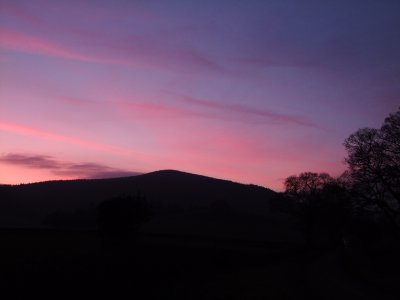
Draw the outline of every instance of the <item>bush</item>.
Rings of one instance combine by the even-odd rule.
[[[99,231],[104,235],[119,236],[131,234],[137,231],[140,226],[151,218],[152,214],[152,209],[143,196],[138,195],[136,196],[119,196],[105,201],[99,204],[97,208],[97,219]]]

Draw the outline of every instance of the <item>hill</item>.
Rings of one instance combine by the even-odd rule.
[[[106,179],[51,181],[13,186],[0,186],[0,227],[38,227],[43,226],[43,222],[50,214],[68,212],[78,215],[94,209],[98,203],[115,196],[141,193],[153,207],[155,218],[143,228],[152,232],[198,234],[237,235],[238,232],[247,237],[250,232],[255,234],[265,227],[271,228],[276,226],[270,222],[275,222],[278,217],[270,211],[270,201],[279,197],[277,193],[269,189],[253,185],[247,185],[209,177],[172,170],[165,170],[129,177]]]

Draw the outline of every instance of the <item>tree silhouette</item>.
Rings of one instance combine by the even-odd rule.
[[[147,203],[144,197],[138,194],[137,196],[119,196],[105,201],[99,204],[97,208],[97,220],[99,229],[101,233],[107,236],[123,236],[135,232],[140,226],[151,218],[152,214],[151,206]]]
[[[395,113],[388,116],[380,129],[368,128],[360,129],[351,135],[345,140],[344,145],[348,154],[346,158],[346,162],[348,166],[348,172],[347,177],[355,197],[355,202],[360,209],[365,209],[375,211],[380,210],[390,220],[393,225],[399,229],[400,205],[400,109]]]
[[[289,195],[296,197],[298,201],[302,202],[311,201],[316,197],[318,197],[319,194],[327,184],[335,182],[334,180],[329,174],[325,173],[302,172],[299,176],[291,176],[285,179],[285,192]]]
[[[317,244],[336,245],[342,242],[342,236],[348,221],[351,215],[351,208],[346,188],[337,180],[326,173],[303,172],[298,176],[290,176],[285,181],[285,194],[295,202],[294,212],[301,219],[306,235],[308,244],[313,246]]]

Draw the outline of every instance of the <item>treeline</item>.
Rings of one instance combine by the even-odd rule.
[[[309,245],[350,245],[375,244],[384,239],[398,238],[400,233],[400,109],[398,111],[388,116],[380,128],[363,128],[352,134],[345,140],[344,145],[347,151],[346,163],[347,169],[340,177],[334,178],[326,173],[305,172],[286,178],[285,183],[285,191],[280,203],[274,202],[275,208],[288,212],[297,216],[304,231]]]

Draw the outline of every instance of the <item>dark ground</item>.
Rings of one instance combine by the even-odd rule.
[[[396,299],[400,294],[398,270],[380,272],[374,265],[371,257],[353,250],[338,249],[327,251],[307,250],[304,245],[291,243],[268,242],[203,237],[199,236],[156,234],[139,234],[134,238],[101,238],[96,231],[83,232],[40,229],[0,229],[1,250],[0,265],[0,280],[2,294],[11,293],[5,299],[50,298],[55,299],[107,298],[116,299],[298,299]]]

